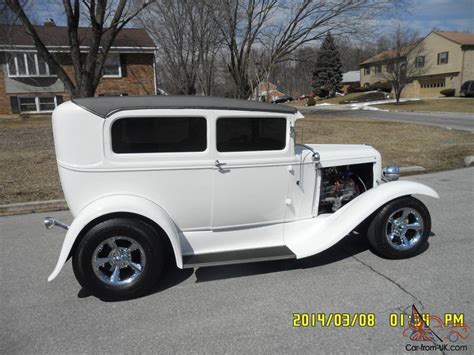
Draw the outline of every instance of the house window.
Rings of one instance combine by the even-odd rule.
[[[364,74],[366,75],[370,75],[370,67],[368,66],[364,68]]]
[[[448,52],[440,52],[442,53],[438,53],[437,60],[437,64],[439,65],[443,64],[447,64],[448,62]]]
[[[417,56],[415,60],[415,66],[416,68],[420,68],[424,67],[425,63],[425,56]]]
[[[167,153],[200,152],[205,151],[207,147],[207,128],[206,119],[202,117],[131,117],[120,119],[113,123],[111,131],[112,141],[112,149],[114,153],[122,154],[133,153]]]
[[[375,73],[378,74],[376,73],[381,73],[381,65],[376,65],[375,68]]]
[[[106,77],[121,77],[122,75],[120,61],[120,56],[121,55],[113,53],[115,54],[108,54],[104,64],[103,72],[103,76]]]
[[[12,53],[8,54],[7,59],[7,68],[9,77],[35,77],[52,76],[50,72],[49,68],[46,62],[36,53],[26,52],[22,53]]]
[[[287,123],[285,118],[249,117],[225,117],[218,119],[216,127],[217,131],[217,151],[222,152],[261,151],[282,150],[286,147]]]
[[[445,87],[445,79],[437,79],[439,80],[435,81],[420,82],[420,87],[425,89],[428,88],[441,88]]]
[[[36,102],[36,98],[34,97],[21,97],[20,96],[19,101],[20,112],[34,112],[38,111],[37,108]]]
[[[11,97],[12,103],[12,112],[49,112],[54,110],[56,106],[62,103],[62,96],[35,96],[23,97]]]

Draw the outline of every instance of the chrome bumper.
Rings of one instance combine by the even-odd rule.
[[[70,226],[51,217],[46,217],[44,220],[44,224],[47,229],[50,229],[56,226],[60,227],[66,230],[67,230],[71,227]]]

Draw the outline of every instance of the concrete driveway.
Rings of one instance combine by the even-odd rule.
[[[386,111],[354,110],[349,108],[349,105],[334,105],[332,106],[310,107],[300,108],[300,111],[304,114],[308,112],[315,112],[326,115],[335,115],[341,117],[364,117],[385,120],[423,124],[442,127],[449,129],[454,129],[474,132],[474,113],[455,113],[433,112],[414,112]]]
[[[423,199],[432,213],[434,235],[430,238],[427,250],[412,259],[395,261],[381,259],[370,252],[364,239],[353,235],[347,237],[333,248],[316,256],[302,260],[259,263],[168,272],[160,288],[142,298],[125,302],[107,303],[88,295],[76,282],[69,261],[57,279],[50,283],[45,280],[53,268],[61,246],[63,233],[59,228],[47,232],[41,224],[45,214],[31,214],[0,218],[0,278],[1,292],[0,353],[99,353],[103,352],[126,353],[243,353],[394,352],[405,352],[407,344],[422,344],[402,335],[404,327],[389,327],[390,313],[410,312],[410,305],[415,304],[419,311],[442,316],[447,312],[464,313],[466,323],[474,324],[473,257],[474,253],[473,230],[474,168],[416,176],[411,179],[425,183],[437,190],[442,199]],[[293,328],[292,324],[293,312],[320,313],[355,313],[368,312],[375,313],[376,323],[374,327],[321,327]],[[67,212],[57,212],[52,215],[69,222],[71,218]],[[472,334],[467,339],[453,344],[467,344],[472,352]]]

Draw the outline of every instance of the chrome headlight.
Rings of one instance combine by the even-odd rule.
[[[383,180],[386,181],[395,181],[399,179],[400,175],[400,170],[399,166],[395,165],[389,165],[383,169]]]

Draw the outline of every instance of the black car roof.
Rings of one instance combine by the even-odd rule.
[[[103,118],[105,118],[119,111],[143,109],[201,109],[232,110],[266,112],[293,114],[297,112],[296,108],[288,106],[282,105],[264,103],[253,101],[237,99],[215,97],[195,96],[171,96],[159,95],[157,96],[131,96],[109,97],[78,98],[71,100],[76,104],[89,111]]]

